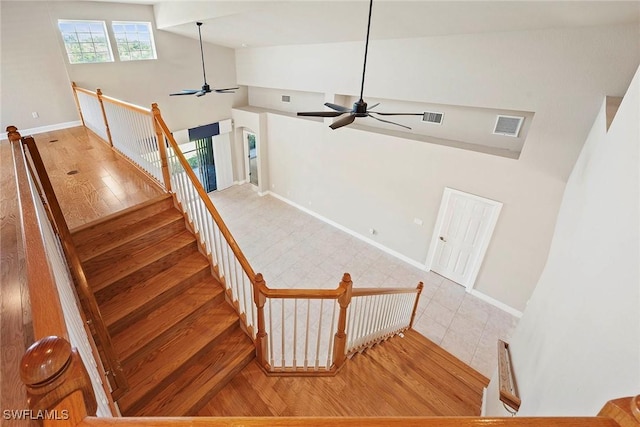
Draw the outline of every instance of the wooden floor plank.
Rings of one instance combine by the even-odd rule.
[[[335,377],[298,378],[268,376],[254,363],[249,365],[203,407],[199,414],[203,416],[268,416],[264,408],[276,416],[477,416],[480,412],[482,387],[472,388],[464,381],[446,373],[446,368],[430,360],[425,362],[423,355],[433,343],[414,331],[406,331],[405,338],[395,337],[352,358]],[[445,386],[435,379],[443,377],[451,382]],[[470,367],[469,376],[476,376]],[[424,372],[433,372],[427,377]],[[485,378],[485,386],[489,381]]]
[[[161,188],[148,178],[127,160],[120,156],[110,147],[82,127],[77,127],[33,135],[70,229],[74,228],[163,194]],[[73,170],[78,173],[69,175]]]

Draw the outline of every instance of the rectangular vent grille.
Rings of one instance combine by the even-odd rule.
[[[524,120],[524,117],[512,116],[498,115],[493,133],[501,135],[514,137],[518,137],[519,132]]]
[[[290,102],[290,96],[286,95],[282,95],[281,99],[283,103],[284,102],[288,102],[286,103]]]
[[[442,124],[444,113],[438,112],[424,112],[423,115],[422,121],[425,122],[436,124]]]

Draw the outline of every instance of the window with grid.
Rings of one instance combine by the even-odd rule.
[[[81,21],[59,20],[58,24],[65,46],[70,64],[89,63],[112,62],[113,57],[104,21]]]
[[[121,22],[113,21],[112,27],[117,46],[120,61],[156,59],[156,53],[151,24],[148,22]]]

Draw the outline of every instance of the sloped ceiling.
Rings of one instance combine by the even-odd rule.
[[[203,40],[232,48],[300,44],[325,43],[364,40],[369,1],[270,1],[160,1],[154,3],[157,28],[197,39],[196,21],[205,22],[202,28]],[[588,26],[640,22],[640,1],[422,1],[374,0],[371,39],[411,38],[446,35]]]

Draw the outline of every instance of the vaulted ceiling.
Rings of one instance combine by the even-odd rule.
[[[343,1],[270,1],[167,1],[125,0],[130,3],[154,4],[157,28],[197,39],[196,21],[205,22],[202,30],[205,41],[232,48],[298,44],[324,43],[363,40],[365,34],[368,6],[367,0]],[[461,34],[590,26],[640,22],[640,1],[428,1],[374,0],[371,39],[409,38]]]

